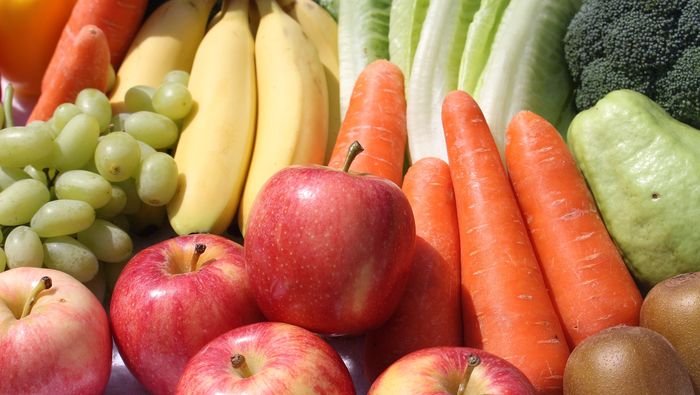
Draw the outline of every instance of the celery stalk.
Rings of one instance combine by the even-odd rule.
[[[569,22],[580,6],[581,0],[519,0],[510,2],[502,18],[491,48],[489,58],[477,83],[474,95],[482,110],[490,127],[502,156],[504,151],[506,128],[512,117],[520,110],[528,110],[539,114],[551,123],[560,127],[560,132],[564,132],[571,115],[570,99],[573,91],[572,83],[563,54],[563,39]]]
[[[457,87],[459,67],[469,25],[480,4],[480,0],[432,0],[429,5],[414,58],[407,90],[407,119],[409,152],[412,163],[426,156],[437,157],[447,161],[447,156],[441,118],[442,103],[447,93]]]
[[[346,0],[339,3],[338,30],[340,97],[341,117],[344,118],[356,79],[364,68],[373,61],[379,59],[389,59],[389,52],[388,37],[391,0]]]
[[[423,23],[426,16],[429,0],[392,0],[389,24],[389,50],[390,60],[402,70],[406,82],[410,77],[410,72],[413,59],[421,32]]]

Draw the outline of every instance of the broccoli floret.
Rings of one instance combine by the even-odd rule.
[[[696,128],[700,127],[700,83],[700,78],[696,77],[700,74],[700,46],[686,51],[677,61],[672,68],[656,85],[657,90],[655,95],[659,104],[675,118],[685,123],[695,126]],[[695,75],[696,78],[688,78]]]
[[[565,55],[575,87],[575,104],[579,112],[592,106],[609,92],[619,89],[632,89],[646,95],[657,102],[675,117],[696,127],[700,127],[700,93],[697,89],[700,85],[697,50],[700,46],[700,0],[584,0],[583,4],[569,25],[564,40]]]
[[[603,58],[599,58],[591,62],[583,71],[581,78],[585,83],[580,86],[575,97],[575,104],[577,108],[589,108],[596,104],[597,100],[593,100],[601,92],[609,90],[630,89],[637,91],[643,91],[648,89],[648,80],[639,75],[635,76],[631,76],[614,68],[610,62]]]

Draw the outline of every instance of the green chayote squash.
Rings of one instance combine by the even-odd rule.
[[[630,90],[618,90],[608,94],[593,107],[578,114],[571,123],[568,133],[568,143],[576,160],[590,187],[609,232],[619,248],[630,271],[642,288],[646,289],[663,280],[679,273],[700,271],[700,131],[673,119],[658,105],[646,96]]]

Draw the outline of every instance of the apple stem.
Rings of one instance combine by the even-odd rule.
[[[350,146],[343,166],[342,171],[347,173],[352,163],[357,156],[359,154],[365,150],[358,141],[354,141]]]
[[[457,393],[457,395],[465,395],[468,384],[472,373],[475,367],[479,365],[481,361],[478,355],[473,354],[469,354],[467,358],[468,358],[468,364],[464,372],[462,380],[460,383]]]
[[[231,361],[232,367],[240,373],[243,378],[246,378],[252,376],[252,374],[244,356],[241,354],[236,354],[231,357]]]
[[[26,317],[30,312],[35,303],[38,298],[39,293],[43,291],[52,287],[52,281],[50,277],[44,275],[36,285],[31,292],[30,296],[25,303],[23,309],[20,319]]]
[[[206,245],[201,243],[197,243],[195,246],[190,262],[190,272],[192,272],[196,271],[198,262],[201,255],[202,254],[204,253],[206,249]]]

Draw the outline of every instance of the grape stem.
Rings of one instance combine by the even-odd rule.
[[[26,317],[30,313],[32,308],[36,302],[40,293],[45,290],[52,288],[52,281],[50,277],[44,275],[32,290],[29,297],[26,301],[24,305],[22,313],[19,319]]]
[[[14,126],[13,113],[13,102],[14,88],[10,82],[5,89],[3,100],[3,109],[5,117],[5,127],[9,128]]]

